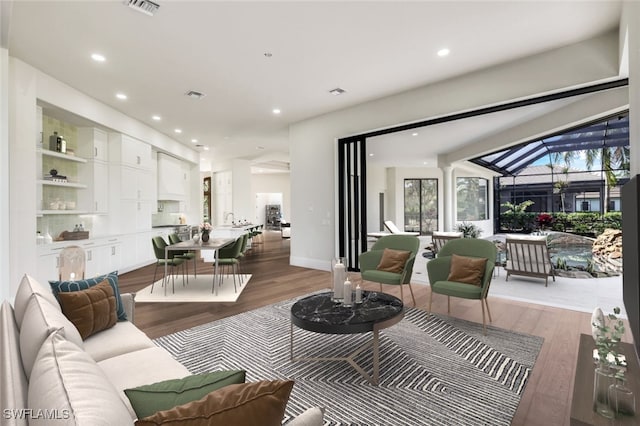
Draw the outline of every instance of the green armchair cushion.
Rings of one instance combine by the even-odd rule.
[[[382,256],[380,262],[376,268],[378,271],[382,271],[396,273],[401,273],[405,266],[407,260],[411,254],[411,252],[402,250],[396,250],[388,248],[384,248]]]
[[[463,256],[452,254],[451,258],[450,271],[446,281],[448,281],[464,283],[474,285],[479,287],[482,286],[482,279],[488,259]]]
[[[168,410],[180,405],[200,399],[213,391],[228,385],[245,383],[246,370],[228,370],[187,376],[181,379],[173,379],[124,390],[138,418],[145,418],[159,411]]]

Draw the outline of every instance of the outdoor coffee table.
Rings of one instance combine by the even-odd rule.
[[[379,384],[379,331],[389,327],[401,321],[404,315],[403,302],[399,299],[386,293],[367,291],[363,291],[362,303],[348,307],[332,301],[332,291],[308,296],[294,303],[291,309],[290,349],[290,360],[295,361],[303,360],[322,361],[346,361],[365,378],[374,385]],[[346,357],[294,357],[294,338],[293,329],[294,325],[302,329],[318,333],[329,334],[357,334],[373,332],[373,337]],[[372,347],[373,357],[373,376],[369,375],[362,367],[355,362],[355,357],[368,347]]]

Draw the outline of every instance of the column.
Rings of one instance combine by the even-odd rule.
[[[442,214],[444,220],[443,231],[452,231],[455,223],[455,209],[454,202],[455,198],[454,194],[455,190],[455,184],[453,174],[453,166],[449,165],[442,168],[443,172],[443,189],[444,197],[443,210]]]
[[[631,177],[640,173],[640,2],[634,1],[625,1],[623,4],[623,17],[621,22],[626,22],[628,26],[627,41],[628,45],[629,65],[629,122],[630,158],[631,162],[630,167]]]

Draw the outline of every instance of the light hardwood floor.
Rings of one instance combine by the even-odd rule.
[[[544,343],[529,380],[512,424],[517,425],[535,426],[568,425],[569,421],[573,383],[580,333],[590,333],[590,314],[509,300],[488,297],[494,326],[501,328],[544,337]],[[189,304],[141,303],[136,304],[135,324],[153,338],[261,307],[279,301],[285,300],[330,287],[330,273],[289,265],[289,240],[280,238],[280,232],[266,231],[263,244],[256,244],[243,261],[245,273],[253,274],[251,281],[236,303],[193,303]],[[138,291],[151,283],[155,267],[151,265],[119,276],[121,292]],[[451,315],[471,321],[482,322],[480,305],[478,301],[451,298]],[[423,285],[413,285],[418,308],[426,309],[430,287]],[[434,295],[433,312],[446,314],[447,309],[446,296]],[[200,262],[197,270],[201,273],[211,273],[211,265]],[[400,297],[399,289],[393,286],[385,286],[385,291]],[[365,283],[364,288],[375,290],[380,289],[377,284]],[[411,294],[406,290],[404,304],[411,305]],[[631,341],[629,331],[623,340]],[[359,274],[350,274],[359,282]]]

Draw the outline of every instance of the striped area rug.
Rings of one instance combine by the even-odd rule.
[[[542,344],[542,338],[512,332],[488,326],[487,336],[482,336],[482,325],[439,315],[427,315],[425,311],[406,307],[403,321],[380,332],[380,385],[372,386],[345,361],[290,361],[290,307],[296,300],[289,300],[159,338],[155,342],[166,349],[193,373],[225,369],[247,369],[247,381],[270,379],[294,379],[295,384],[287,406],[285,422],[313,406],[325,407],[325,425],[509,425],[518,405],[521,396]],[[372,337],[370,333],[363,335],[323,335],[295,328],[295,356],[346,356]],[[358,355],[357,361],[368,372],[372,371],[371,351],[367,350]]]

